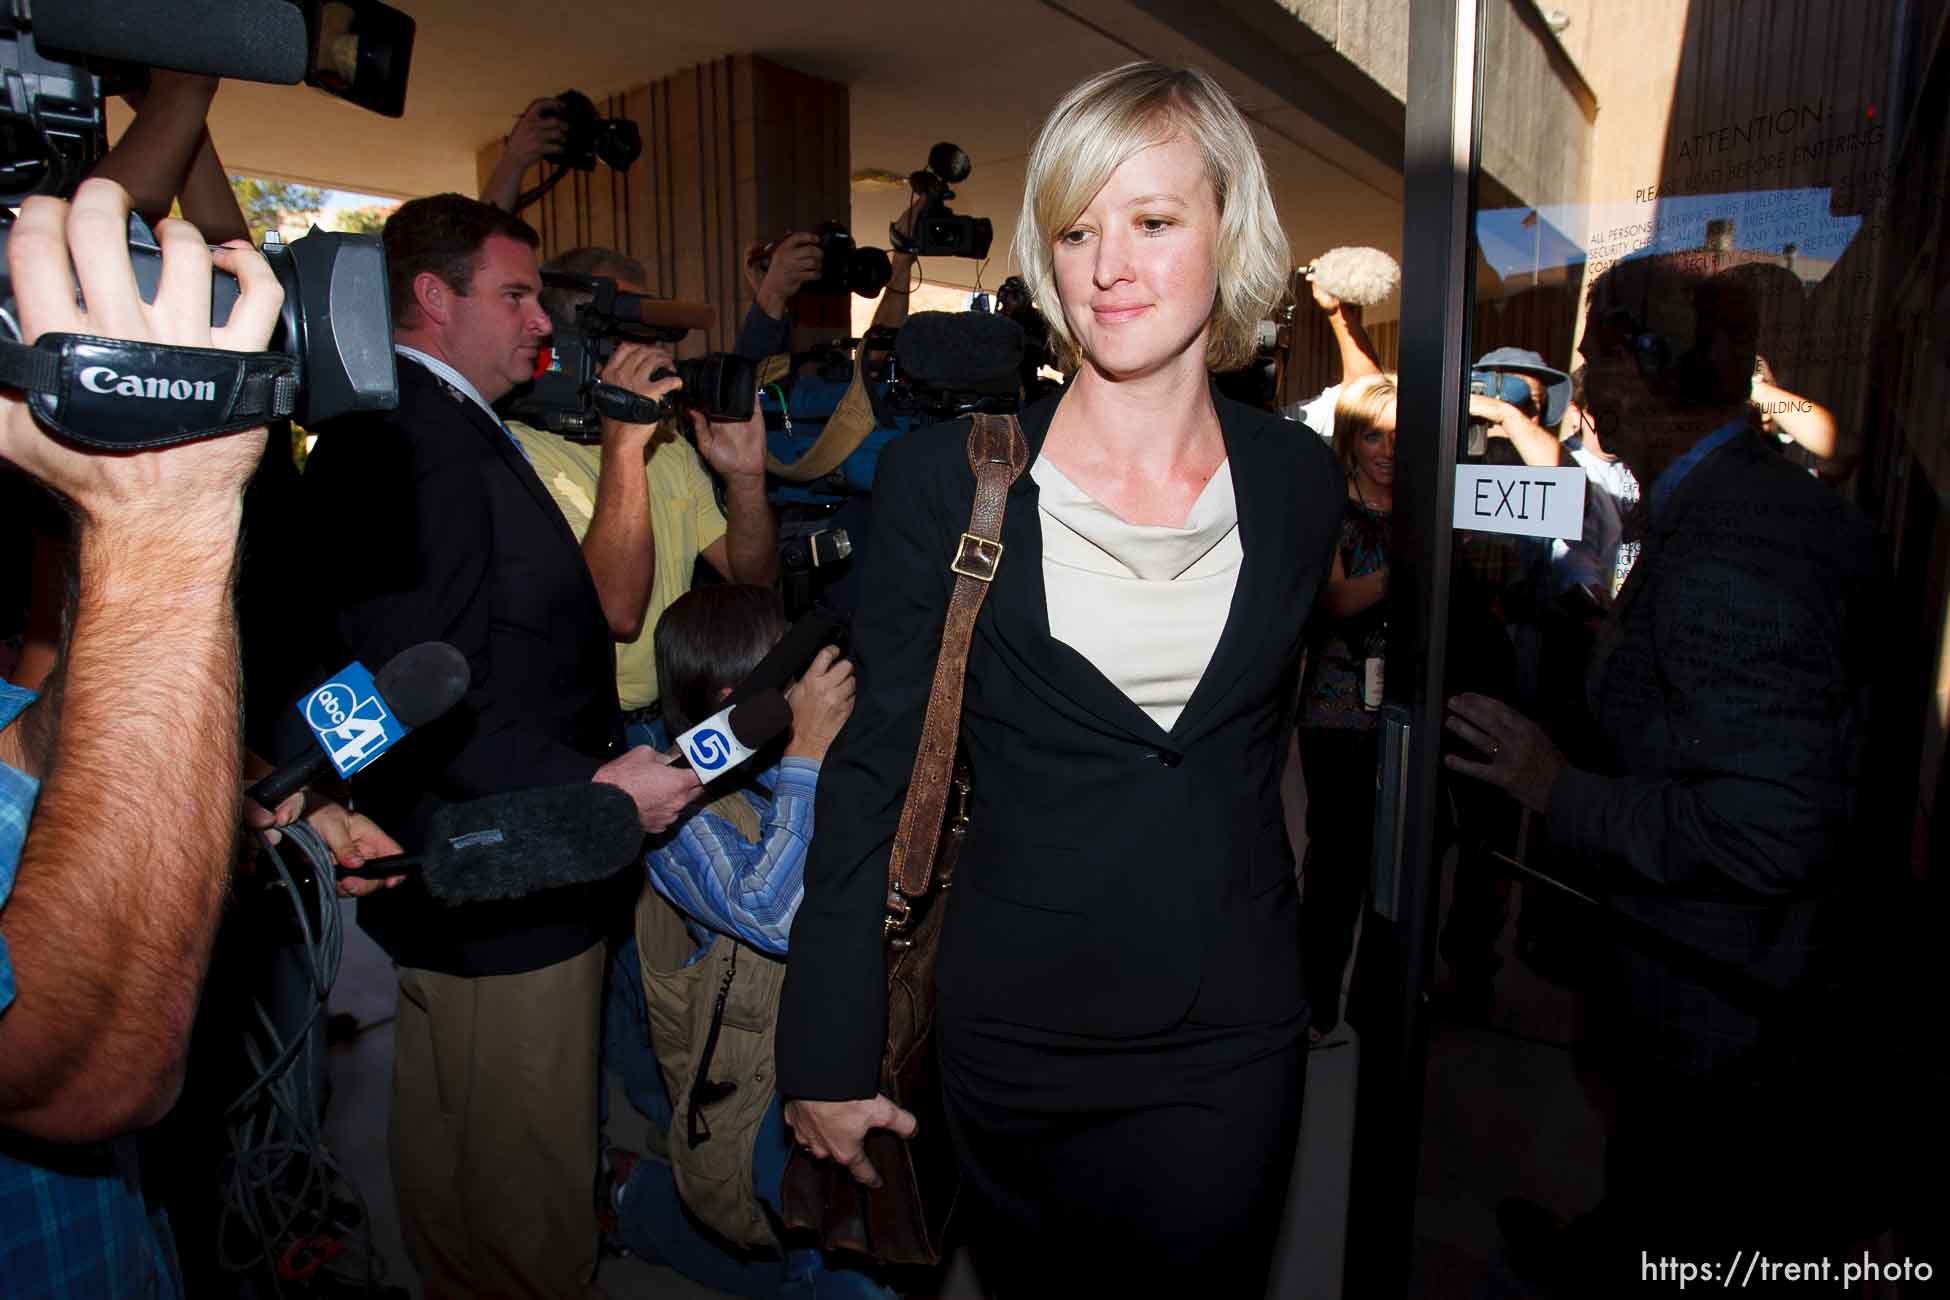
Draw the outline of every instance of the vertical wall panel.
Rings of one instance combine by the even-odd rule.
[[[618,248],[644,263],[652,292],[710,302],[718,311],[718,326],[684,341],[685,354],[729,347],[753,298],[742,271],[747,246],[831,219],[846,221],[850,208],[849,108],[847,87],[787,69],[749,54],[717,59],[613,97],[600,109],[634,120],[643,138],[643,153],[635,165],[621,176],[600,162],[591,174],[574,173],[522,214],[540,233],[545,258],[586,243]],[[502,149],[496,140],[479,151],[476,170],[485,181]],[[884,245],[885,231],[858,232],[862,243]],[[536,167],[523,181],[525,187],[538,183],[544,170]],[[844,307],[830,325],[844,329]]]

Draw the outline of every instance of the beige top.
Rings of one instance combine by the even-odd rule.
[[[1185,707],[1211,659],[1227,620],[1243,555],[1238,537],[1236,501],[1228,462],[1222,463],[1203,489],[1182,527],[1131,524],[1091,497],[1047,460],[1039,457],[1029,471],[1038,485],[1047,611],[1052,636],[1077,651],[1162,727],[1169,731]]]

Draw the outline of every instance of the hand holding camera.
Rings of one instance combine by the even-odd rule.
[[[507,156],[517,168],[517,174],[562,151],[568,143],[569,126],[562,116],[562,102],[552,97],[533,100],[520,116],[507,139]]]
[[[747,276],[761,310],[774,319],[784,319],[787,301],[806,285],[821,278],[824,256],[821,238],[812,232],[798,232],[787,235],[772,245],[760,245],[747,260]]]
[[[764,418],[756,400],[756,383],[753,387],[754,400],[748,418],[739,421],[708,419],[704,413],[692,407],[688,412],[698,453],[711,468],[728,480],[743,478],[762,480],[766,470],[766,448]]]
[[[675,363],[674,352],[670,344],[619,341],[614,351],[598,369],[596,375],[601,382],[622,388],[652,401],[659,401],[682,387],[683,381],[673,370]],[[655,423],[634,423],[603,418],[604,439],[634,435],[645,441],[654,433]]]
[[[251,353],[264,350],[279,319],[284,292],[264,257],[244,243],[209,250],[194,227],[178,219],[160,222],[161,269],[154,301],[146,304],[139,293],[127,242],[129,196],[112,180],[83,181],[71,203],[40,195],[26,200],[7,238],[7,255],[23,342],[49,332],[107,337],[172,347],[215,348]],[[0,402],[0,455],[66,496],[90,524],[141,522],[180,533],[203,525],[234,538],[242,488],[262,455],[264,429],[113,456],[81,450],[41,429],[21,394],[9,392]],[[237,278],[237,302],[222,327],[211,326],[211,266]],[[77,283],[85,306],[76,302]]]

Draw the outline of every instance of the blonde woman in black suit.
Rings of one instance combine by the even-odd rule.
[[[1000,567],[978,621],[968,665],[962,736],[977,791],[938,968],[943,1089],[980,1271],[993,1294],[1247,1294],[1262,1283],[1288,1177],[1301,1102],[1307,1005],[1298,951],[1295,884],[1278,791],[1303,630],[1338,532],[1344,481],[1321,440],[1282,419],[1216,396],[1210,372],[1243,364],[1290,268],[1251,129],[1220,87],[1200,72],[1133,63],[1080,84],[1050,114],[1031,157],[1015,256],[1073,380],[1021,414],[1032,461],[1009,495]],[[879,932],[888,848],[914,758],[973,484],[962,422],[914,433],[884,454],[854,647],[862,678],[857,711],[829,754],[779,1030],[780,1083],[797,1141],[875,1181],[860,1142],[873,1126],[908,1132],[914,1119],[875,1093],[886,1015]]]

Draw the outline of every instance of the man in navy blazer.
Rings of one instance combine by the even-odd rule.
[[[1448,725],[1484,757],[1450,756],[1450,767],[1498,783],[1540,815],[1577,888],[1599,899],[1610,943],[1594,954],[1584,1003],[1586,1038],[1617,1094],[1606,1159],[1606,1201],[1564,1233],[1551,1233],[1537,1208],[1508,1203],[1502,1216],[1518,1264],[1607,1294],[1635,1279],[1640,1253],[1708,1259],[1714,1251],[1847,1248],[1863,1181],[1851,1168],[1848,1069],[1862,1066],[1824,1041],[1824,1028],[1844,1022],[1863,974],[1858,921],[1876,869],[1858,812],[1873,640],[1879,633],[1884,571],[1867,520],[1756,436],[1746,410],[1762,303],[1705,250],[1621,262],[1595,284],[1583,342],[1591,407],[1605,440],[1647,485],[1643,551],[1598,640],[1587,680],[1588,732],[1563,756],[1530,721],[1484,696],[1458,696]]]
[[[576,538],[491,404],[531,376],[550,322],[538,304],[537,236],[523,221],[452,193],[403,204],[385,228],[401,402],[396,412],[350,418],[322,431],[304,478],[315,535],[331,539],[329,651],[376,668],[410,644],[446,640],[467,656],[473,674],[465,701],[352,781],[361,805],[414,851],[441,804],[513,790],[598,779],[630,791],[647,832],[668,825],[700,786],[649,749],[623,750],[609,627]],[[597,1052],[604,930],[630,909],[631,894],[602,885],[554,889],[512,901],[444,907],[411,886],[366,894],[359,920],[400,966],[391,1153],[406,1243],[429,1296],[592,1296],[597,1237],[590,1189],[596,1153]]]

